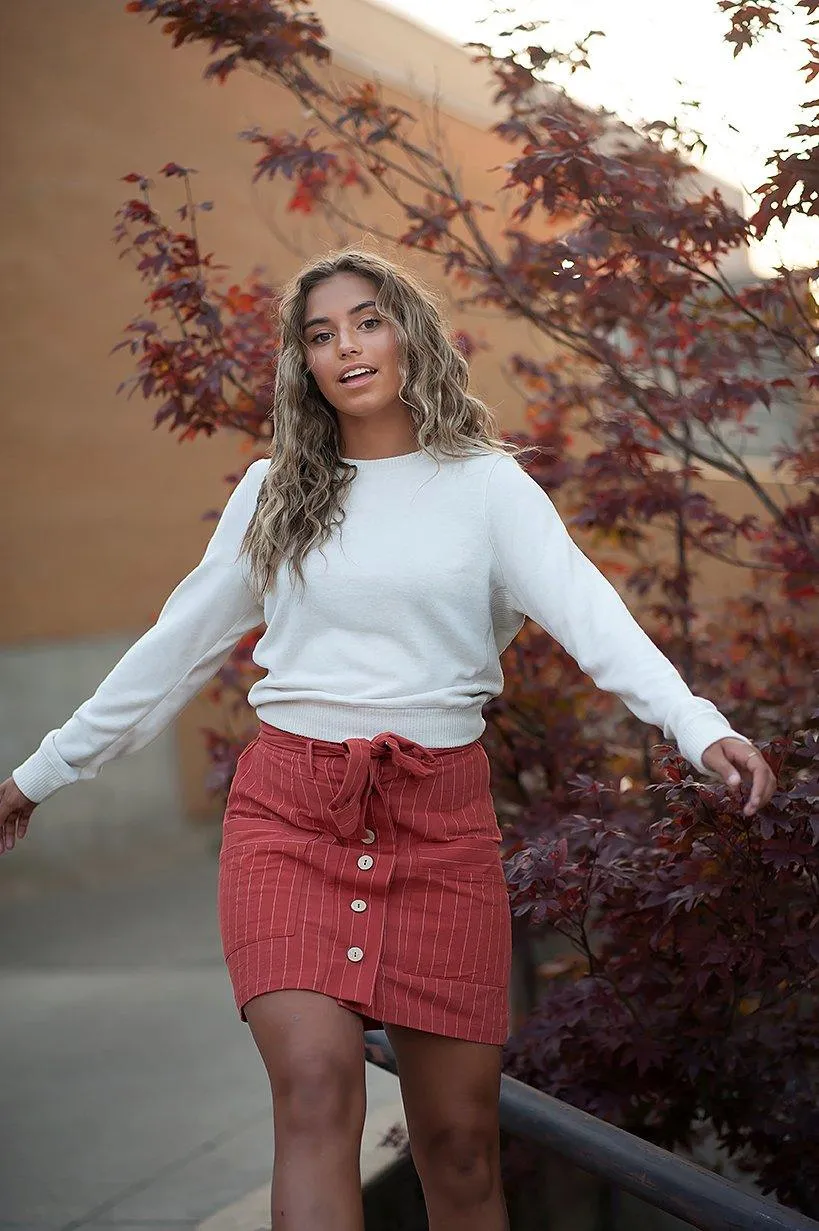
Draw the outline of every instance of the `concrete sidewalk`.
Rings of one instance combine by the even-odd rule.
[[[2,899],[6,866],[0,863],[0,1123],[0,1231],[133,1231],[138,1228],[205,1228],[209,1231],[256,1231],[265,1226],[272,1151],[268,1082],[247,1028],[236,1016],[219,946],[215,904],[216,862],[201,843],[181,860],[102,883]],[[401,1117],[397,1080],[368,1065],[369,1109],[364,1164],[369,1169],[390,1155],[377,1147],[382,1134]]]

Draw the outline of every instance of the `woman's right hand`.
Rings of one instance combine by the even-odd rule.
[[[0,854],[13,849],[16,839],[22,839],[26,833],[30,816],[37,805],[28,799],[19,789],[13,779],[10,777],[0,784]]]

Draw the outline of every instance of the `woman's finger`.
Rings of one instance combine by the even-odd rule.
[[[16,843],[25,836],[30,818],[31,812],[24,813],[20,811],[12,811],[0,825],[0,853],[4,853],[13,849]]]
[[[743,776],[750,780],[749,795],[743,809],[744,816],[750,816],[770,800],[776,787],[776,779],[761,752],[751,744],[728,737],[710,745],[703,755],[703,761],[709,769],[721,776],[728,786],[735,791],[741,786]]]
[[[772,795],[776,785],[775,778],[762,753],[757,748],[739,748],[735,745],[729,745],[725,750],[726,757],[750,780],[750,792],[742,814],[748,816],[753,815],[763,804],[768,802]]]
[[[707,766],[714,772],[720,775],[729,787],[734,788],[739,787],[741,780],[741,775],[735,764],[726,756],[727,748],[725,741],[719,741],[708,748],[708,755]]]
[[[25,837],[31,815],[37,805],[21,793],[13,779],[9,778],[0,784],[0,854],[12,850],[17,842]]]
[[[5,819],[0,831],[0,838],[3,844],[2,851],[9,851],[13,849],[15,840],[16,818],[16,814],[12,814]]]

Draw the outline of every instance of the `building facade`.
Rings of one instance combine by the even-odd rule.
[[[197,46],[173,50],[158,28],[108,0],[39,0],[0,12],[4,225],[0,241],[4,273],[2,446],[0,457],[5,594],[0,609],[0,751],[7,772],[36,746],[45,731],[62,723],[155,617],[168,593],[197,562],[213,526],[202,514],[225,503],[224,476],[242,466],[239,443],[226,432],[184,444],[152,426],[153,408],[137,395],[128,401],[114,392],[131,370],[128,352],[111,353],[126,323],[140,311],[144,290],[130,261],[120,257],[111,239],[115,211],[131,190],[120,178],[131,171],[154,175],[169,159],[197,169],[196,194],[216,203],[203,222],[202,244],[229,265],[237,281],[258,264],[277,282],[289,276],[303,259],[337,244],[338,238],[320,218],[285,213],[286,188],[251,181],[254,150],[236,135],[249,127],[299,130],[305,119],[288,93],[248,74],[234,74],[223,87],[202,80],[205,57]],[[367,0],[337,0],[318,6],[340,75],[377,74],[398,104],[414,112],[437,95],[443,133],[471,198],[489,199],[497,182],[490,169],[507,160],[510,149],[492,134],[489,76],[462,49]],[[60,793],[37,810],[40,849],[60,855],[161,839],[170,825],[215,814],[203,786],[206,764],[198,727],[213,717],[201,697],[148,749],[107,767],[98,780]],[[543,347],[520,322],[454,312],[451,320],[490,344],[473,359],[473,384],[507,430],[524,426],[524,406],[500,368],[510,351],[537,352]],[[361,233],[348,232],[343,239],[366,243],[385,201],[371,198],[363,204]],[[404,259],[433,285],[445,286],[435,262],[410,253]],[[159,180],[155,200],[162,210],[178,206],[177,185]],[[715,476],[728,507],[742,496]],[[366,28],[366,49],[352,34]]]

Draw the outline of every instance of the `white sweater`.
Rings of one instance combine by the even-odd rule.
[[[716,739],[737,734],[710,701],[692,694],[678,673],[631,616],[617,592],[571,539],[550,499],[513,458],[484,450],[465,459],[436,462],[421,452],[360,462],[348,495],[344,527],[305,559],[306,590],[303,596],[282,567],[261,609],[248,588],[248,564],[238,551],[269,461],[254,462],[233,492],[200,563],[172,592],[155,623],[125,654],[94,694],[12,774],[22,793],[37,803],[76,779],[94,777],[106,762],[149,743],[217,672],[241,636],[259,624],[267,625],[253,656],[266,675],[249,690],[249,700],[263,721],[293,733],[334,741],[392,731],[430,747],[459,746],[477,739],[485,728],[481,707],[503,689],[499,657],[529,616],[558,640],[600,688],[616,694],[637,717],[660,728],[701,771],[703,750]]]

